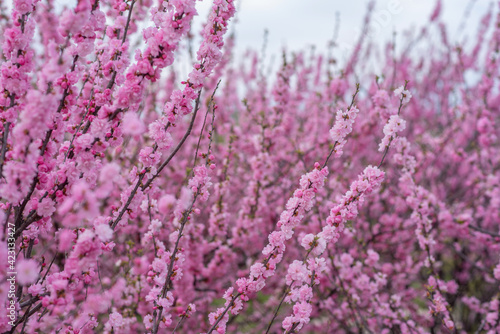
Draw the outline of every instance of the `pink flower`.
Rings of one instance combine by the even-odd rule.
[[[307,234],[302,238],[301,245],[303,247],[307,250],[309,250],[313,244],[314,242],[315,236],[312,234]]]
[[[494,276],[496,280],[500,281],[500,262],[495,268],[493,272]]]
[[[335,151],[335,156],[340,157],[343,152],[342,150],[347,141],[345,138],[352,132],[352,127],[357,115],[359,111],[354,105],[352,108],[343,112],[342,110],[338,110],[336,116],[336,120],[334,125],[330,131],[330,137],[332,141],[336,144]]]
[[[491,121],[490,121],[488,117],[483,116],[477,120],[477,126],[476,124],[477,130],[480,134],[486,134],[492,131],[493,131],[493,125]]]
[[[372,99],[375,104],[379,106],[385,106],[389,103],[390,99],[389,94],[384,90],[377,90],[377,92],[373,95]]]
[[[392,140],[396,137],[397,133],[403,131],[406,126],[406,121],[398,115],[392,115],[389,120],[384,127],[383,131],[385,135],[381,142],[379,146],[379,151],[382,152],[387,148]]]
[[[46,289],[40,284],[33,284],[35,285],[31,285],[28,289],[28,293],[32,295],[33,296],[37,296],[41,294]]]
[[[289,331],[293,327],[294,321],[295,318],[292,316],[288,316],[283,320],[282,325],[283,329],[285,329],[285,331]]]
[[[347,267],[351,266],[354,261],[354,260],[351,255],[347,253],[343,253],[340,257],[340,260],[343,265]]]
[[[114,329],[122,327],[125,323],[123,318],[121,314],[115,311],[116,312],[114,312],[110,314],[108,324]]]
[[[37,214],[43,217],[48,217],[50,216],[56,211],[53,200],[49,199],[51,198],[45,197],[38,205],[37,210]]]
[[[72,244],[76,237],[74,232],[70,230],[62,230],[57,233],[59,240],[59,246],[58,248],[60,252],[64,252],[69,250],[71,248]]]
[[[370,248],[367,252],[367,258],[365,261],[366,264],[370,266],[372,266],[376,264],[379,260],[380,257],[378,253],[371,249]]]
[[[266,269],[262,263],[257,263],[253,265],[252,265],[250,269],[250,276],[253,277],[257,278],[263,275]]]
[[[190,303],[188,306],[188,310],[190,311],[190,314],[196,312],[196,305],[194,303]]]
[[[312,306],[307,302],[303,301],[294,305],[293,310],[296,317],[298,321],[306,323],[310,322],[309,321],[309,317],[311,313],[312,309]]]
[[[175,196],[168,194],[162,196],[159,200],[158,204],[158,208],[159,212],[163,214],[166,214],[175,207],[176,200]]]
[[[407,90],[404,89],[404,86],[401,86],[395,90],[393,95],[399,99],[402,99],[402,103],[405,104],[407,104],[410,100],[412,97],[411,93]]]
[[[288,274],[286,276],[286,281],[287,285],[291,285],[293,281],[294,282],[301,283],[307,279],[308,275],[308,271],[304,264],[303,265],[302,261],[294,260],[289,266],[288,270]]]
[[[149,147],[144,147],[139,153],[139,160],[144,166],[145,167],[151,167],[157,164],[159,161],[161,157],[161,153],[157,151],[158,152],[153,152],[153,148]]]
[[[14,3],[14,5],[17,11],[22,15],[26,14],[31,11],[32,11],[33,5],[32,0],[15,0]]]
[[[153,326],[153,316],[150,314],[149,314],[144,317],[143,322],[145,326],[146,329],[151,329]]]
[[[159,305],[164,308],[168,308],[172,306],[174,299],[173,295],[171,292],[167,292],[166,298],[159,298],[158,301],[158,305]]]
[[[16,276],[17,282],[21,285],[27,285],[31,284],[35,282],[39,276],[39,269],[38,264],[35,260],[29,259],[22,259],[16,262],[16,266],[17,278]]]
[[[75,141],[75,148],[79,149],[80,150],[87,148],[92,144],[93,139],[94,139],[92,135],[87,133],[78,137]]]
[[[133,135],[131,136],[140,135],[144,133],[146,129],[143,123],[135,112],[128,112],[124,114],[122,121],[123,126],[122,124],[123,133],[127,135]]]
[[[95,226],[95,233],[98,238],[102,241],[105,242],[111,239],[113,235],[113,231],[108,224],[104,223],[105,224],[99,224]]]
[[[158,258],[155,258],[153,261],[152,266],[153,270],[159,273],[161,273],[165,271],[167,267],[167,266],[166,262],[162,259]]]

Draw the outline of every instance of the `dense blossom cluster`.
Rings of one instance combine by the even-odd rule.
[[[500,1],[486,13],[472,42],[451,41],[438,1],[426,27],[382,47],[363,33],[348,56],[331,40],[327,56],[308,50],[284,53],[274,73],[263,53],[251,51],[236,58],[237,33],[229,33],[236,10],[234,0],[213,0],[196,45],[192,23],[197,13],[195,0],[80,0],[63,8],[54,0],[15,0],[9,9],[0,1],[0,227],[0,333],[355,333],[500,333],[500,65]],[[370,3],[364,25],[368,26],[375,7]],[[192,66],[185,78],[178,62]],[[9,251],[14,245],[15,261]]]

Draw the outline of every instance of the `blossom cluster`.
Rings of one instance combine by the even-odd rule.
[[[377,168],[369,165],[358,178],[358,179],[351,184],[350,189],[343,197],[340,203],[330,210],[330,215],[326,218],[326,223],[321,232],[316,235],[308,234],[303,237],[301,244],[308,252],[316,256],[315,258],[307,261],[295,261],[289,266],[286,282],[290,287],[289,297],[287,296],[288,301],[296,302],[293,308],[293,315],[285,318],[282,324],[286,332],[293,330],[299,330],[310,321],[312,293],[312,287],[320,283],[318,276],[327,269],[325,259],[320,257],[324,252],[330,242],[336,243],[344,229],[347,221],[355,218],[358,214],[358,206],[362,204],[366,196],[379,187],[384,179],[384,173]]]

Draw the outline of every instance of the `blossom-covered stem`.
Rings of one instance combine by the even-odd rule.
[[[425,252],[426,258],[424,265],[429,268],[430,272],[426,286],[427,290],[427,296],[432,305],[430,309],[431,314],[435,316],[441,314],[443,318],[443,323],[447,329],[454,333],[458,333],[457,327],[452,313],[448,308],[448,303],[445,298],[437,270],[435,260],[431,248],[435,243],[434,235],[431,235],[432,229],[432,223],[429,214],[433,196],[429,191],[422,187],[416,185],[413,174],[415,173],[414,158],[409,152],[409,143],[405,137],[400,137],[399,142],[398,162],[402,166],[402,173],[400,180],[402,187],[408,189],[407,197],[407,201],[412,211],[411,219],[415,225],[415,232],[420,249]]]
[[[201,91],[200,91],[196,100],[193,114],[187,130],[181,140],[169,156],[161,165],[156,173],[144,184],[141,183],[146,175],[147,171],[141,173],[137,182],[127,201],[115,220],[113,220],[110,224],[113,229],[115,228],[121,219],[128,208],[140,186],[142,190],[147,189],[154,179],[158,176],[162,169],[166,167],[183,145],[191,133],[198,110],[199,110],[200,104]]]
[[[434,310],[431,309],[431,313],[437,312],[436,314],[442,313],[445,326],[454,333],[458,333],[452,313],[447,308],[447,303],[444,299],[444,295],[441,286],[438,274],[435,267],[435,261],[433,255],[432,256],[430,246],[435,242],[432,236],[430,236],[431,231],[430,220],[420,207],[416,208],[413,208],[414,217],[417,218],[417,235],[420,247],[422,247],[426,254],[426,258],[431,274],[428,280],[429,284],[427,285],[428,299],[432,303]],[[418,197],[417,188],[409,171],[407,173],[411,179],[410,183],[413,183],[413,192],[412,197],[417,198]],[[425,191],[422,187],[419,191]]]
[[[15,39],[23,40],[21,38],[27,38],[24,48],[13,48],[10,50],[10,46],[3,51],[5,57],[7,61],[3,63],[0,69],[2,72],[8,69],[10,63],[14,61],[13,65],[17,68],[17,80],[21,82],[23,80],[27,82],[27,78],[22,78],[22,74],[26,74],[29,70],[30,60],[23,59],[23,63],[22,65],[19,58],[27,51],[29,51],[29,47],[32,37],[22,36],[23,35],[27,35],[27,31],[25,30],[28,20],[33,21],[33,18],[29,18],[34,4],[29,0],[25,5],[29,6],[28,12],[23,13],[19,18],[15,15],[20,13],[18,11],[21,3],[14,3],[14,10],[12,13],[12,19],[18,21],[20,27],[19,31],[21,36],[16,36]],[[0,151],[0,180],[4,177],[3,172],[7,150],[8,140],[11,126],[15,119],[11,116],[6,119],[4,118],[3,114],[7,114],[9,110],[17,106],[16,102],[16,98],[19,99],[26,89],[20,92],[11,91],[10,85],[3,87],[7,82],[2,82],[4,78],[2,77],[2,81],[0,81],[0,89],[5,96],[4,101],[9,101],[9,105],[0,105],[0,114],[4,123],[2,134],[2,145]],[[13,28],[12,30],[17,30],[17,28]]]
[[[305,236],[301,243],[308,251],[307,255],[314,250],[316,256],[321,255],[325,250],[330,242],[336,243],[344,229],[344,226],[347,220],[355,218],[358,214],[358,206],[363,203],[365,196],[380,186],[385,174],[376,167],[368,166],[358,178],[358,179],[351,184],[350,189],[344,196],[340,204],[331,209],[330,214],[327,219],[327,223],[321,232],[316,236],[310,234]],[[294,316],[287,317],[283,322],[283,326],[286,332],[293,332],[301,328],[304,324],[309,322],[309,316],[310,312],[296,311],[294,306]],[[294,261],[293,266],[289,265],[289,272],[290,278],[299,268],[303,272],[308,272],[304,261],[297,265],[298,261]],[[308,297],[299,298],[296,302],[297,307],[301,303],[310,303],[313,294],[309,294]],[[385,151],[378,166],[382,165],[383,161],[392,142],[392,135],[388,142]],[[389,132],[385,130],[392,123],[388,123],[384,128],[384,132],[387,136]],[[403,130],[405,126],[398,126],[396,130]],[[400,107],[401,109],[404,92],[401,98]],[[296,282],[290,280],[290,286]],[[301,286],[309,284],[304,281],[302,276],[302,280],[305,284]],[[404,125],[404,120],[399,121]],[[395,135],[396,131],[390,131]],[[300,284],[302,281],[296,281]],[[320,268],[319,272],[323,271]]]
[[[347,221],[355,218],[358,214],[358,206],[364,202],[365,196],[377,189],[380,185],[384,178],[384,172],[380,171],[377,167],[367,166],[358,179],[351,184],[350,189],[343,197],[340,203],[332,208],[329,215],[326,220],[326,224],[317,236],[311,234],[307,235],[303,238],[301,243],[308,251],[312,250],[317,257],[306,265],[303,261],[295,261],[289,265],[287,279],[287,283],[293,284],[297,283],[295,290],[299,291],[308,285],[311,290],[311,284],[305,279],[307,273],[317,272],[319,274],[326,269],[324,263],[324,259],[319,257],[325,250],[330,242],[336,243],[339,239]],[[298,330],[310,321],[309,316],[311,312],[310,306],[303,311],[302,306],[310,304],[312,296],[312,290],[307,294],[300,294],[295,297],[294,315],[286,318],[283,322],[283,326],[286,331],[290,331],[291,329]],[[311,275],[313,280],[317,279],[312,273]]]
[[[0,178],[4,177],[3,176],[3,169],[6,151],[7,151],[7,142],[11,123],[9,122],[5,122],[2,137],[2,144],[0,152]]]
[[[341,131],[346,131],[346,124],[345,126],[344,122],[351,125],[347,125],[347,128],[352,127],[352,123],[355,119],[357,110],[353,110],[353,109],[357,94],[359,93],[360,87],[359,83],[357,83],[355,92],[352,96],[351,102],[344,115],[340,110],[337,114],[337,120],[334,126],[331,131],[332,136],[334,140],[333,145],[322,167],[326,167],[333,153],[336,153],[337,156],[342,153],[342,148],[345,143],[345,136],[350,133],[352,129],[345,133],[339,136],[337,133]],[[352,109],[355,113],[349,113]],[[337,148],[340,143],[341,148]],[[348,122],[345,122],[347,118]],[[351,118],[349,121],[349,117]],[[351,114],[351,116],[348,115]]]
[[[344,294],[346,298],[351,312],[355,322],[361,333],[364,329],[370,333],[372,333],[370,330],[366,320],[362,315],[359,310],[355,307],[354,302],[350,294],[347,290],[344,283],[343,279],[338,275],[337,275],[340,285],[341,290]],[[327,249],[328,255],[330,260],[332,269],[337,269],[333,261],[333,256],[331,253],[330,249]]]
[[[211,334],[217,327],[221,320],[223,320],[224,316],[225,316],[231,307],[233,307],[235,302],[242,294],[238,292],[232,298],[217,318],[213,325],[210,328],[207,332],[206,334]]]
[[[428,298],[431,303],[436,306],[437,302],[436,301],[436,296],[437,294],[439,299],[444,298],[442,289],[439,282],[438,275],[436,271],[435,266],[432,255],[431,255],[429,246],[427,244],[425,250],[426,252],[428,261],[429,261],[432,274],[436,283],[436,287],[437,293],[433,289],[435,288],[432,286],[428,286],[428,290],[429,296]],[[443,319],[447,328],[455,334],[459,334],[457,328],[452,312],[446,308],[446,311],[441,311],[443,314]],[[424,236],[426,234],[424,231]]]
[[[274,321],[277,316],[282,305],[285,299],[289,293],[291,289],[291,284],[287,284],[286,288],[284,292],[280,302],[275,311],[273,317],[270,322],[267,328],[266,333],[267,334],[271,328]],[[303,263],[305,263],[307,260],[310,254],[314,248],[312,248],[308,250],[302,262]],[[312,275],[312,280],[314,277],[314,275]]]
[[[183,145],[191,133],[196,115],[200,107],[201,89],[196,100],[193,115],[190,123],[188,128],[186,132],[179,143],[174,149],[167,159],[158,167],[157,172],[152,175],[148,180],[141,188],[144,192],[160,174],[163,169],[167,166]]]
[[[86,106],[84,115],[83,116],[81,120],[77,126],[75,132],[72,137],[69,143],[69,147],[68,150],[65,154],[64,159],[64,163],[67,159],[69,154],[73,154],[74,145],[74,141],[83,123],[89,112],[90,106],[90,104]],[[89,100],[92,100],[94,94],[94,90],[92,86],[92,89]]]
[[[205,127],[207,118],[210,111],[212,109],[213,114],[213,118],[215,116],[214,107],[214,97],[217,90],[221,81],[222,80],[219,80],[210,98],[209,103],[206,114],[205,115],[201,129],[197,144],[194,157],[193,168],[196,166],[196,162],[198,157],[198,153],[201,141]],[[214,119],[212,119],[212,127],[213,129],[213,125]]]
[[[393,116],[392,116],[387,125],[389,125],[393,119],[396,123],[399,119],[399,115],[400,115],[403,104],[408,102],[411,97],[411,95],[406,89],[409,81],[407,80],[406,79],[404,87],[399,89],[400,91],[401,89],[400,96],[400,102],[398,110],[397,117]],[[383,156],[378,166],[379,168],[381,167],[388,152],[390,145],[395,138],[396,138],[397,132],[394,131],[393,135],[390,135],[388,142],[385,146],[385,150],[384,151]]]
[[[311,279],[309,283],[307,284],[311,289],[314,287],[315,275],[315,271],[313,270],[311,274]],[[290,330],[289,331],[285,331],[285,333],[290,333],[288,334],[296,333],[297,328],[299,327],[300,323],[294,323],[294,324]]]
[[[303,216],[305,211],[311,209],[314,195],[318,188],[322,186],[327,173],[327,168],[320,169],[320,164],[316,163],[313,171],[302,176],[300,183],[302,188],[295,191],[294,196],[287,206],[287,210],[284,211],[278,224],[280,230],[272,233],[269,237],[269,243],[262,252],[268,257],[263,262],[254,264],[251,269],[251,274],[248,279],[244,278],[239,279],[236,284],[240,286],[238,292],[238,296],[243,296],[244,300],[248,300],[247,291],[252,289],[256,291],[260,290],[265,284],[265,278],[273,275],[275,266],[279,263],[283,255],[284,249],[284,241],[291,238],[291,232],[293,232],[293,228],[300,220]],[[226,299],[228,306],[224,309],[219,308],[218,311],[211,314],[216,320],[207,334],[215,330],[229,308],[234,306],[236,298]],[[240,305],[232,314],[237,314],[243,305]],[[225,292],[228,294],[234,289],[232,287]],[[222,330],[226,324],[227,320],[225,318]],[[273,265],[271,270],[270,263],[272,259]],[[260,286],[256,286],[257,282]]]
[[[172,332],[172,334],[175,334],[175,332],[180,326],[185,319],[190,317],[191,314],[196,311],[196,309],[195,304],[189,304],[187,307],[187,308],[180,317],[180,319],[176,326],[175,327]]]
[[[132,12],[135,4],[137,0],[131,0],[131,4],[129,5],[128,12],[123,34],[121,41],[121,45],[123,46],[127,39],[127,35],[129,28],[132,16]],[[118,73],[118,69],[112,69],[111,77],[108,83],[105,88],[107,90],[112,90],[115,84]],[[91,124],[91,120],[88,119],[82,131],[83,134],[87,133],[90,128]],[[115,61],[121,58],[123,51],[119,51],[112,57]],[[95,106],[95,113],[98,113],[102,106]],[[74,151],[68,149],[68,154],[74,154]],[[119,39],[119,33],[117,37]],[[84,117],[82,121],[86,118]]]
[[[435,267],[435,261],[431,251],[430,246],[434,241],[430,235],[429,224],[426,222],[430,219],[424,215],[419,209],[415,209],[414,213],[419,216],[417,230],[420,230],[421,236],[425,241],[418,240],[420,245],[424,244],[424,249],[427,258],[428,266],[431,272],[431,276],[429,278],[429,285],[427,285],[428,293],[428,298],[435,310],[431,309],[431,313],[436,312],[437,314],[442,313],[445,326],[454,333],[458,333],[456,325],[451,312],[446,307],[447,302],[443,301],[444,295],[440,283],[438,274]],[[413,196],[417,197],[416,192]]]
[[[124,45],[127,39],[127,35],[131,20],[132,16],[132,12],[135,4],[137,0],[131,0],[131,4],[128,7],[128,11],[127,18],[124,29],[122,38],[121,39],[121,44]],[[112,89],[115,83],[116,78],[118,71],[114,69],[113,68],[113,72],[111,78],[106,87],[108,89]],[[120,59],[118,58],[122,56],[122,52],[120,51],[114,56],[114,60]],[[117,37],[119,38],[119,32]]]
[[[159,298],[165,298],[167,294],[172,288],[172,277],[174,272],[174,268],[181,238],[182,238],[184,229],[190,217],[197,199],[201,195],[202,191],[206,191],[207,183],[209,179],[205,174],[205,178],[200,181],[196,187],[196,191],[189,207],[185,210],[177,232],[177,238],[173,250],[170,255],[170,260],[165,281]],[[212,109],[212,114],[211,131],[209,131],[209,140],[204,169],[214,157],[210,156],[212,140],[214,135],[214,126],[216,106],[213,99],[217,88],[217,86],[210,99],[208,110]],[[164,309],[163,305],[161,305],[153,312],[153,334],[157,334]],[[197,168],[193,166],[193,177],[194,179],[198,178],[197,172]],[[206,198],[202,199],[206,201]]]
[[[28,227],[32,223],[27,221],[22,225],[21,221],[25,208],[39,182],[38,173],[38,165],[36,174],[31,184],[30,189],[21,204],[16,207],[16,226],[22,226],[22,229],[20,231],[17,235],[24,229]],[[71,85],[68,85],[63,91],[56,113],[59,114],[65,106],[66,99],[69,95]],[[46,133],[41,146],[40,152],[42,156],[44,155],[54,129],[50,128]],[[77,54],[73,57],[72,64],[70,69],[70,73],[73,73],[75,71],[76,65],[79,55]],[[33,211],[31,211],[29,217],[33,217]],[[0,168],[4,165],[0,162]],[[61,50],[61,57],[62,55],[64,50]],[[41,201],[45,196],[39,199]]]
[[[32,223],[42,218],[42,217],[37,214],[36,210],[32,210],[23,221],[21,214],[16,215],[17,219],[16,220],[16,231],[14,235],[15,240],[16,239],[23,234],[21,233],[28,228]],[[54,200],[56,192],[54,192],[49,197],[49,192],[47,191],[40,197],[40,201],[48,197]],[[66,181],[57,186],[56,191],[63,189],[68,183],[67,179]]]
[[[184,212],[180,226],[178,231],[178,235],[173,251],[170,256],[170,262],[168,268],[167,276],[163,287],[161,293],[161,298],[165,298],[166,294],[172,287],[172,276],[177,253],[179,250],[179,243],[182,236],[182,233],[187,222],[188,218],[192,211],[197,198],[200,194],[201,187],[199,187],[194,195],[193,199],[188,209]],[[160,305],[153,313],[153,327],[152,334],[157,334],[163,311],[163,306]]]
[[[226,202],[224,196],[226,193],[229,182],[227,175],[229,169],[235,136],[234,135],[230,135],[227,152],[222,169],[221,178],[219,183],[215,188],[218,193],[217,201],[212,207],[209,218],[209,233],[214,237],[220,233],[220,235],[227,237],[227,228],[226,224],[220,225],[220,221],[225,222],[225,217],[227,210]],[[230,133],[234,133],[234,129],[230,129]]]
[[[319,163],[315,163],[315,170],[302,176],[300,182],[301,188],[296,190],[293,197],[288,201],[285,212],[283,211],[277,224],[279,230],[272,232],[269,236],[269,243],[261,252],[268,257],[260,263],[256,263],[251,266],[249,278],[241,278],[236,282],[239,287],[238,292],[242,294],[242,299],[246,301],[249,297],[247,296],[248,292],[254,291],[258,291],[264,287],[266,282],[266,278],[274,275],[277,266],[282,259],[285,247],[284,242],[292,237],[294,231],[294,227],[299,224],[304,215],[304,213],[312,208],[315,193],[323,186],[328,170],[326,166],[328,160],[326,160],[322,168]],[[343,153],[342,148],[345,144],[347,135],[352,131],[352,126],[357,115],[358,111],[353,105],[359,89],[358,85],[356,91],[353,95],[350,107],[343,113],[341,109],[337,112],[336,121],[330,132],[334,144],[329,156],[334,152],[340,157]],[[220,307],[217,311],[210,314],[211,317],[219,317],[221,309]],[[227,319],[217,331],[225,332]],[[233,312],[233,314],[238,314],[243,305],[239,305]],[[229,305],[234,304],[234,301],[230,301],[226,298]],[[226,292],[227,295],[234,288],[230,288]],[[341,147],[336,151],[337,145]]]
[[[69,86],[64,89],[57,109],[56,114],[59,114],[62,110],[64,108],[66,99],[67,98],[69,94],[70,86]],[[47,146],[49,142],[54,129],[49,129],[46,134],[41,147],[41,152],[42,156],[45,153]],[[70,72],[74,72],[79,55],[78,54],[73,57],[73,59],[71,67]],[[61,53],[62,55],[62,50]]]
[[[279,304],[278,304],[271,320],[270,321],[266,331],[266,334],[268,334],[273,324],[273,323],[277,316],[282,305],[283,304],[286,297],[290,291],[290,286],[287,286],[283,294]]]
[[[349,294],[347,293],[342,281],[338,275],[340,286],[347,299],[350,311],[351,311],[354,321],[360,332],[362,332],[362,327],[359,322],[354,309],[352,305],[352,302]],[[333,260],[333,256],[330,249],[328,247],[327,249],[328,257],[330,260],[330,266],[335,269],[335,265]],[[330,281],[336,285],[333,278],[330,277]]]

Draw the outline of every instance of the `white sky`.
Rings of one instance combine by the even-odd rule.
[[[279,54],[284,46],[290,51],[302,49],[313,44],[320,50],[324,50],[334,31],[336,12],[340,15],[339,37],[337,42],[345,46],[354,44],[358,37],[367,8],[368,0],[235,0],[239,3],[238,21],[236,25],[237,49],[241,52],[248,48],[261,50],[263,42],[264,29],[269,30],[267,54]],[[436,0],[378,0],[374,12],[373,30],[375,38],[382,45],[384,41],[392,39],[393,30],[400,33],[408,29],[421,27],[427,23],[436,3]],[[469,13],[465,34],[474,37],[477,30],[477,24],[490,7],[491,0],[443,0],[442,18],[448,27],[454,41],[458,36],[457,31],[465,13]],[[195,27],[199,27],[204,20],[212,2],[205,0],[198,4],[199,14],[195,22]],[[495,12],[499,6],[495,4],[494,8]]]

